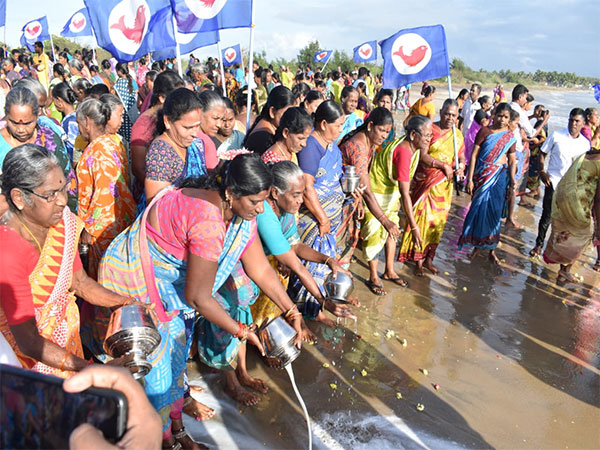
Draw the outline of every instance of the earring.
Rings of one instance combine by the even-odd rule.
[[[226,195],[226,203],[229,209],[232,209],[232,198],[230,196]]]

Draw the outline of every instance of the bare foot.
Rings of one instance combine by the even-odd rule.
[[[207,420],[211,419],[214,415],[214,409],[211,408],[205,405],[190,397],[190,398],[184,406],[182,411],[189,416],[199,421]]]
[[[480,248],[475,247],[472,252],[469,258],[470,258],[471,261],[475,259],[478,256]]]
[[[195,442],[188,433],[185,428],[181,419],[177,420],[172,420],[172,438],[181,445],[182,449],[188,450],[197,450],[206,449],[207,447]]]
[[[489,260],[496,265],[498,265],[499,266],[501,262],[493,250],[489,252]]]
[[[536,245],[529,253],[529,255],[533,257],[541,255],[540,254],[542,249],[541,248],[541,247]]]
[[[505,223],[505,226],[509,228],[513,228],[519,230],[524,228],[517,222],[513,219],[507,219]]]
[[[332,328],[336,327],[336,322],[326,316],[323,311],[320,311],[318,315],[314,320],[322,323],[326,326]]]
[[[422,277],[425,275],[423,268],[422,262],[420,260],[419,262],[415,267],[414,271],[413,272],[415,276]]]
[[[278,369],[282,368],[280,359],[271,357],[264,356],[263,358],[262,356],[263,361],[267,366],[271,368]]]
[[[249,387],[261,393],[266,394],[269,389],[265,382],[263,380],[250,376],[248,372],[236,370],[237,379],[242,386]]]
[[[316,343],[317,341],[317,337],[308,327],[304,320],[301,321],[302,333],[302,338],[303,342],[311,342]]]
[[[440,272],[439,271],[433,264],[432,260],[428,258],[426,258],[423,264],[423,266],[433,274],[436,275]]]
[[[244,388],[239,384],[239,383],[234,386],[227,386],[225,389],[226,394],[230,396],[234,400],[246,406],[253,406],[257,404],[260,400],[260,396],[251,392]]]
[[[349,295],[347,299],[347,300],[352,306],[359,307],[361,306],[361,304],[357,297],[353,296],[354,295]]]
[[[198,385],[189,385],[190,392],[195,394],[199,394],[204,392],[204,388],[202,386]]]

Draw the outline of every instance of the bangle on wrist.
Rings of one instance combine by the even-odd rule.
[[[332,257],[327,257],[324,263],[322,264],[327,265],[331,258]]]
[[[301,315],[296,304],[293,305],[293,306],[288,309],[289,310],[285,312],[284,317],[285,318],[295,317],[297,315]]]
[[[60,371],[64,371],[64,365],[66,361],[71,353],[70,351],[67,351],[64,356],[61,362],[60,367]]]

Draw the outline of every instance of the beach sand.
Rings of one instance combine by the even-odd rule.
[[[363,286],[369,270],[361,259],[351,266],[362,307],[357,310],[358,323],[348,322],[333,330],[311,322],[320,342],[306,346],[292,366],[312,420],[316,448],[600,448],[600,337],[600,275],[590,269],[595,259],[591,248],[573,269],[586,279],[580,286],[556,286],[556,268],[526,256],[533,244],[542,201],[533,209],[520,207],[515,218],[526,227],[524,231],[505,231],[498,251],[502,267],[493,267],[484,257],[470,263],[467,250],[458,253],[456,245],[470,199],[456,195],[444,236],[437,253],[438,276],[413,277],[411,266],[398,265],[399,273],[409,281],[409,288],[399,288],[386,281],[387,296],[376,297]],[[198,398],[218,410],[214,419],[197,423],[185,416],[185,422],[195,439],[215,448],[307,448],[306,426],[285,371],[266,368],[254,351],[250,351],[249,367],[252,374],[266,379],[271,389],[256,407],[241,407],[225,396],[218,375],[192,362],[188,366],[192,383],[201,383],[208,390]]]

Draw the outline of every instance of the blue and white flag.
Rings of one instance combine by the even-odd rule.
[[[50,39],[49,28],[46,15],[43,17],[33,20],[25,24],[22,29],[22,34],[20,42],[22,46],[26,46],[30,52],[34,52],[34,43],[37,41],[42,41]]]
[[[1,27],[5,26],[6,22],[6,6],[7,0],[0,0],[0,27]]]
[[[127,62],[136,60],[144,55],[157,50],[176,46],[171,15],[171,8],[169,0],[84,0],[98,44],[109,52],[120,62]]]
[[[598,103],[600,103],[600,84],[597,84],[593,86],[594,92],[594,96]]]
[[[449,66],[445,32],[442,25],[436,25],[402,30],[379,43],[384,62],[383,77],[383,88],[398,88],[407,84],[434,79],[449,75]]]
[[[319,50],[314,53],[313,62],[322,63],[327,63],[328,61],[331,57],[333,53],[333,50]]]
[[[191,53],[197,49],[200,48],[216,44],[220,39],[218,31],[210,31],[212,32],[196,33],[198,34],[188,33],[185,34],[177,32],[177,40],[180,46],[180,54],[183,55]],[[175,57],[177,52],[175,47],[172,48],[160,49],[153,53],[153,59],[159,61]]]
[[[212,31],[223,29],[251,27],[252,23],[252,0],[170,0],[176,19],[178,30],[182,33],[192,33]]]
[[[74,14],[70,18],[65,25],[61,33],[61,36],[66,37],[75,37],[92,36],[92,29],[88,12],[87,8],[83,8]]]
[[[362,63],[378,59],[377,58],[377,41],[370,41],[362,44],[354,48],[354,54],[353,61],[357,63]]]
[[[223,49],[221,56],[223,63],[225,67],[229,67],[236,64],[242,64],[242,54],[240,44],[239,44]]]

